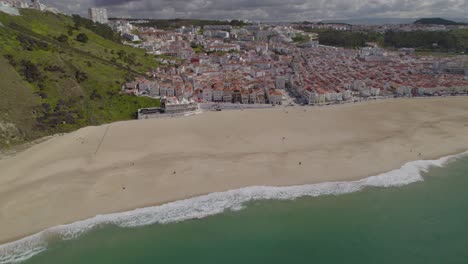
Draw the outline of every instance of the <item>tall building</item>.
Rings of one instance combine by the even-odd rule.
[[[32,8],[39,10],[42,10],[43,9],[41,4],[39,0],[32,0]]]
[[[107,10],[104,8],[89,8],[89,18],[95,22],[100,22],[98,23],[104,24],[108,22]]]

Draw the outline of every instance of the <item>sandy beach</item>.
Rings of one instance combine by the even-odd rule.
[[[125,211],[214,192],[259,185],[280,186],[360,179],[397,168],[410,161],[422,159],[433,159],[468,150],[468,97],[453,98],[403,99],[325,107],[305,107],[236,111],[210,112],[190,117],[121,122],[97,127],[90,127],[68,134],[54,137],[17,154],[0,160],[0,243],[14,240],[54,226],[92,217],[101,214]]]

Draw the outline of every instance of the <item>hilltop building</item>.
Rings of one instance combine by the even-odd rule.
[[[108,20],[107,9],[103,8],[89,8],[88,12],[89,14],[89,18],[95,22],[102,23],[100,24],[104,24],[108,23]]]
[[[45,10],[46,6],[45,8],[45,5],[41,4],[39,0],[32,0],[31,8],[32,7],[34,9],[42,11]]]
[[[19,0],[0,0],[0,5],[5,6],[16,8],[30,8],[30,5],[26,2]]]
[[[0,1],[0,12],[2,12],[6,13],[10,15],[20,15],[20,14],[17,8],[9,4],[8,2]]]
[[[38,0],[27,1],[19,0],[0,0],[0,11],[13,15],[20,15],[18,9],[25,9],[27,8],[39,10],[39,11],[57,13],[55,14],[61,13],[58,9],[53,7],[49,7],[43,4]]]

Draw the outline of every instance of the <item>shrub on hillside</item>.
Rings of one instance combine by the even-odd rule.
[[[45,92],[41,92],[37,94],[43,99],[47,99],[48,97],[48,96]]]
[[[80,71],[76,71],[75,76],[76,79],[78,83],[80,83],[87,80],[88,78],[88,74],[84,72]]]
[[[65,72],[60,66],[54,65],[50,65],[44,68],[44,70],[51,72],[58,72],[65,73]]]
[[[68,36],[63,34],[61,34],[61,35],[57,37],[57,39],[59,42],[66,43],[68,40]]]
[[[9,64],[14,67],[16,67],[17,64],[13,56],[14,55],[9,54],[6,54],[5,53],[4,58],[8,60]]]
[[[47,50],[49,46],[48,45],[47,43],[34,39],[28,36],[23,35],[19,35],[18,34],[17,39],[20,43],[21,47],[25,50],[32,51],[40,49],[41,50]]]
[[[92,100],[99,99],[99,100],[103,98],[102,97],[100,94],[99,95],[96,89],[95,88],[90,96],[91,101]]]
[[[21,73],[29,83],[33,83],[42,79],[42,75],[38,68],[35,64],[28,60],[29,61],[22,60],[21,63],[22,68],[21,69]]]
[[[436,50],[447,51],[463,51],[467,48],[463,44],[463,35],[455,33],[457,31],[417,31],[407,32],[387,31],[385,34],[385,45],[397,48],[407,47],[408,48],[415,48]]]
[[[87,43],[88,41],[88,36],[85,34],[83,33],[81,33],[77,35],[76,38],[77,41],[83,43]]]
[[[51,107],[49,103],[44,103],[43,102],[42,107],[44,111],[45,112],[49,112],[51,109]]]

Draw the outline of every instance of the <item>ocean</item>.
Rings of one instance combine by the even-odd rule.
[[[167,205],[120,214],[99,217],[72,225],[60,227],[16,243],[0,247],[0,264],[18,262],[36,264],[74,263],[78,264],[151,263],[413,263],[468,263],[468,157],[464,156],[445,164],[447,160],[414,162],[406,165],[401,169],[357,182],[328,184],[282,188],[251,188],[182,201]],[[431,167],[427,169],[431,164],[444,167]]]

